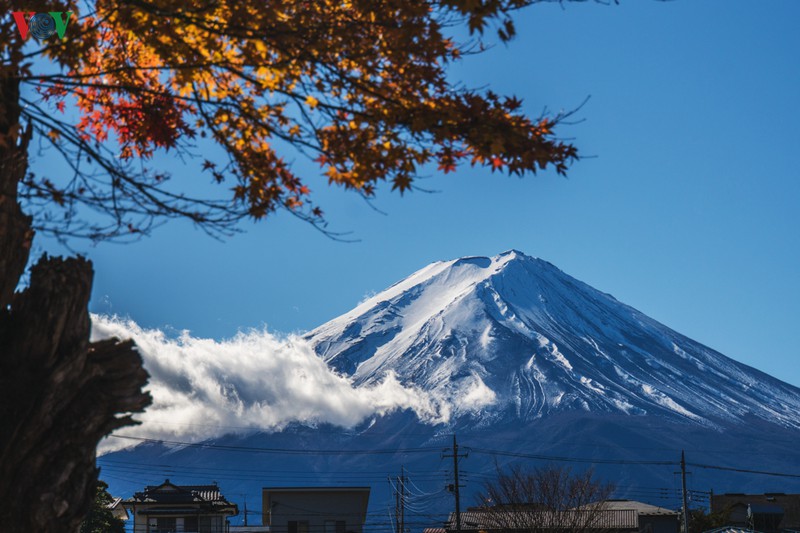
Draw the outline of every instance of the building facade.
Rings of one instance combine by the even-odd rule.
[[[577,530],[586,533],[679,533],[680,523],[680,514],[675,511],[632,500],[607,500],[601,503],[574,509],[555,511],[540,508],[533,506],[529,509],[505,509],[501,507],[485,507],[471,508],[461,513],[460,524],[462,533],[502,533],[531,531],[550,532]],[[423,533],[449,533],[456,530],[455,512],[451,514],[444,528],[426,528]]]
[[[276,488],[264,488],[262,494],[263,524],[269,526],[271,533],[362,533],[367,511],[370,491],[370,487],[280,487]]]
[[[229,533],[228,517],[238,515],[237,506],[224,499],[217,484],[207,485],[176,485],[167,480],[159,486],[149,486],[123,502],[124,506],[133,517],[133,533]]]
[[[712,494],[711,499],[711,513],[723,513],[727,519],[727,525],[747,529],[755,530],[767,533],[773,533],[781,531],[795,531],[800,530],[800,494],[772,493],[759,494],[727,493],[725,494]]]

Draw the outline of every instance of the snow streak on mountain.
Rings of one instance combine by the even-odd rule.
[[[790,492],[800,490],[797,443],[800,432],[800,390],[705,347],[558,270],[549,263],[512,251],[493,257],[472,257],[431,264],[301,338],[252,331],[224,341],[194,338],[187,333],[175,338],[116,319],[93,317],[95,336],[134,337],[150,374],[154,403],[137,428],[125,428],[124,435],[171,440],[198,440],[245,449],[304,450],[310,453],[231,453],[227,450],[151,443],[130,447],[138,441],[110,438],[101,462],[106,473],[125,474],[125,465],[137,465],[136,477],[122,482],[118,476],[112,489],[123,495],[177,473],[230,472],[227,492],[257,495],[265,483],[333,485],[349,481],[341,474],[378,475],[382,481],[373,485],[370,516],[379,516],[395,500],[384,477],[400,470],[430,474],[430,494],[442,494],[430,509],[445,516],[451,507],[450,493],[440,489],[450,478],[440,453],[455,433],[469,454],[465,498],[476,497],[481,482],[506,464],[542,465],[551,460],[579,468],[591,463],[598,477],[618,485],[618,497],[642,498],[636,487],[675,487],[675,463],[684,449],[694,470],[691,482],[695,488],[737,492]],[[397,450],[397,453],[319,455],[325,450]],[[428,449],[425,453],[404,453],[409,449]],[[752,471],[783,473],[779,477]]]
[[[336,370],[351,377],[356,386],[368,386],[382,381],[389,371],[404,384],[420,387],[450,406],[454,417],[470,416],[482,425],[514,420],[530,421],[556,412],[578,412],[653,415],[713,428],[759,419],[793,429],[800,429],[800,389],[730,359],[674,331],[613,298],[569,276],[547,262],[512,250],[494,257],[470,257],[431,264],[306,335],[317,353]]]

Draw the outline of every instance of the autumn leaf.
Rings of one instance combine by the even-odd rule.
[[[308,179],[293,164],[299,155],[314,160],[329,183],[368,197],[377,194],[384,183],[402,194],[413,189],[413,181],[434,162],[441,173],[452,173],[463,163],[519,175],[552,168],[561,175],[578,156],[576,148],[553,137],[559,117],[532,119],[521,112],[522,100],[487,90],[471,90],[449,77],[450,65],[466,51],[452,38],[452,23],[463,21],[481,50],[483,32],[493,26],[504,41],[516,33],[510,13],[529,2],[514,0],[376,3],[292,0],[266,4],[243,0],[219,0],[197,10],[163,0],[118,3],[101,0],[92,3],[92,15],[74,19],[68,33],[80,37],[62,45],[45,47],[35,62],[25,57],[18,41],[0,37],[0,47],[19,73],[35,70],[24,80],[63,115],[64,124],[56,127],[41,113],[30,112],[24,117],[52,140],[66,157],[83,158],[114,179],[100,180],[71,160],[85,193],[76,199],[109,214],[117,225],[128,215],[187,217],[224,231],[244,217],[263,218],[282,208],[316,223],[323,210],[313,204]],[[192,166],[187,172],[210,171],[216,183],[229,182],[214,198],[168,188],[165,180],[152,180],[155,155],[170,151]],[[203,157],[214,143],[223,153],[216,164]],[[19,138],[14,129],[0,139],[7,146]],[[65,113],[67,101],[76,113]]]
[[[453,162],[449,162],[447,163],[440,163],[437,169],[441,171],[446,174],[452,172],[456,171],[456,166]]]
[[[412,178],[407,175],[397,175],[393,180],[392,190],[399,190],[400,194],[404,192],[410,188],[412,182]]]

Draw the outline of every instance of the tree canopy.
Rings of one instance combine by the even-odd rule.
[[[109,507],[114,501],[113,497],[108,492],[108,484],[101,480],[98,480],[95,498],[88,515],[81,525],[79,533],[125,533],[125,525],[123,521],[115,516]]]
[[[32,13],[4,17],[0,26],[0,50],[5,74],[30,87],[20,95],[22,122],[0,144],[14,142],[29,124],[41,140],[63,155],[71,171],[63,176],[42,176],[28,172],[19,193],[34,213],[36,227],[62,235],[83,235],[98,239],[145,232],[159,217],[188,217],[212,233],[227,232],[242,218],[261,219],[281,208],[320,226],[325,223],[322,207],[313,203],[312,177],[299,175],[289,157],[299,153],[318,162],[322,179],[371,199],[382,181],[401,193],[412,189],[423,167],[451,173],[462,162],[512,174],[532,173],[551,166],[562,175],[578,153],[575,147],[556,138],[553,128],[563,116],[527,117],[518,98],[466,88],[448,79],[448,65],[483,47],[482,36],[488,29],[503,42],[514,36],[513,11],[537,0],[393,0],[236,2],[228,0],[194,0],[177,4],[158,0],[98,1],[75,4],[59,1],[37,3],[37,12],[51,12],[58,32],[40,41],[22,32]],[[151,163],[160,150],[184,157],[222,187],[210,197],[170,185],[170,176]],[[81,204],[108,217],[88,221],[75,214]],[[471,37],[456,40],[459,26],[468,28]],[[12,11],[11,2],[3,2],[6,14]],[[207,150],[212,142],[222,150]]]
[[[142,389],[148,377],[132,342],[112,339],[91,343],[88,307],[93,275],[91,263],[81,258],[39,258],[23,291],[17,291],[28,261],[35,231],[100,240],[142,235],[163,218],[186,217],[213,235],[227,234],[243,219],[262,219],[282,209],[324,229],[324,213],[312,195],[313,176],[300,175],[291,159],[298,154],[317,162],[322,180],[371,199],[382,184],[404,194],[428,168],[450,173],[463,163],[520,176],[550,167],[563,175],[578,151],[553,133],[563,116],[526,117],[520,99],[465,87],[447,78],[450,64],[483,48],[485,31],[506,42],[514,35],[513,11],[541,0],[280,0],[269,1],[193,0],[178,3],[161,0],[85,1],[43,0],[31,6],[0,0],[0,423],[0,522],[8,533],[39,531],[73,533],[84,518],[95,492],[97,442],[113,430],[134,423],[130,414],[144,410],[151,398]],[[165,151],[187,162],[186,176],[173,180],[155,158]],[[59,154],[64,165],[30,169],[30,154]],[[219,186],[210,194],[197,175]]]
[[[612,485],[603,483],[595,478],[592,470],[576,473],[567,468],[552,466],[536,468],[525,468],[518,466],[511,466],[504,470],[499,468],[495,478],[486,482],[483,491],[479,496],[480,505],[475,508],[476,515],[481,517],[485,530],[528,532],[538,532],[569,531],[575,533],[588,531],[601,532],[610,530],[612,522],[604,515],[607,511],[606,501],[614,490]]]

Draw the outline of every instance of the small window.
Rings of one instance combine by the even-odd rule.
[[[159,517],[157,520],[157,526],[159,533],[175,533],[177,528],[176,523],[176,518],[172,517]]]
[[[184,531],[187,533],[196,533],[199,531],[198,516],[189,516],[184,518]]]
[[[346,525],[345,521],[341,520],[325,520],[324,525],[324,533],[346,533]]]
[[[198,517],[198,528],[197,533],[221,533],[224,531],[222,523],[222,516],[201,516]]]
[[[309,533],[309,521],[288,521],[288,533]]]

